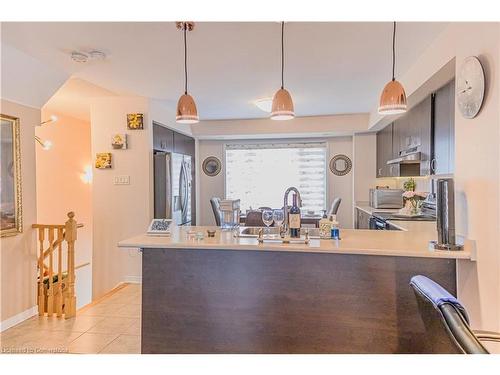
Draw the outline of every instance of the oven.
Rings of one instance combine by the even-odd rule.
[[[371,216],[369,222],[369,228],[372,230],[388,230],[390,229],[388,223],[384,220],[380,218],[375,216]]]

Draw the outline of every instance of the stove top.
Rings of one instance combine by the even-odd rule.
[[[373,212],[373,216],[379,219],[384,221],[391,220],[417,221],[436,221],[436,217],[433,216],[429,214],[421,214],[423,215],[409,217],[404,215],[400,215],[396,213],[384,212]]]

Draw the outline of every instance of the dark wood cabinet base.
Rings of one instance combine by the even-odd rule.
[[[425,351],[425,331],[418,312],[416,300],[408,284],[412,275],[423,274],[433,279],[456,295],[455,260],[405,257],[256,251],[143,249],[142,353],[417,353]]]

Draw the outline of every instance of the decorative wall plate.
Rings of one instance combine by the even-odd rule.
[[[351,171],[352,167],[352,163],[351,159],[347,156],[342,154],[337,154],[339,155],[336,155],[330,160],[329,167],[332,173],[338,176],[343,176],[347,174]]]
[[[457,80],[457,90],[456,94],[457,98],[457,103],[460,111],[464,118],[471,119],[477,116],[480,110],[483,102],[485,90],[485,78],[482,66],[478,58],[474,56],[470,56],[465,59],[460,68]]]
[[[211,156],[206,158],[203,162],[202,167],[203,172],[208,176],[212,177],[217,175],[220,173],[221,169],[221,162],[217,157]]]

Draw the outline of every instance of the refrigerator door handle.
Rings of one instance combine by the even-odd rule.
[[[181,189],[180,193],[183,195],[181,201],[181,210],[182,220],[184,221],[186,214],[188,202],[188,182],[185,163],[183,160],[181,167],[180,175],[181,183],[182,188]]]
[[[171,195],[172,197],[171,187],[172,183],[171,172],[171,158],[169,153],[165,154],[166,161],[165,165],[166,171],[166,182],[165,180],[166,188],[166,200],[165,204],[166,216],[167,219],[172,219],[172,202]]]

